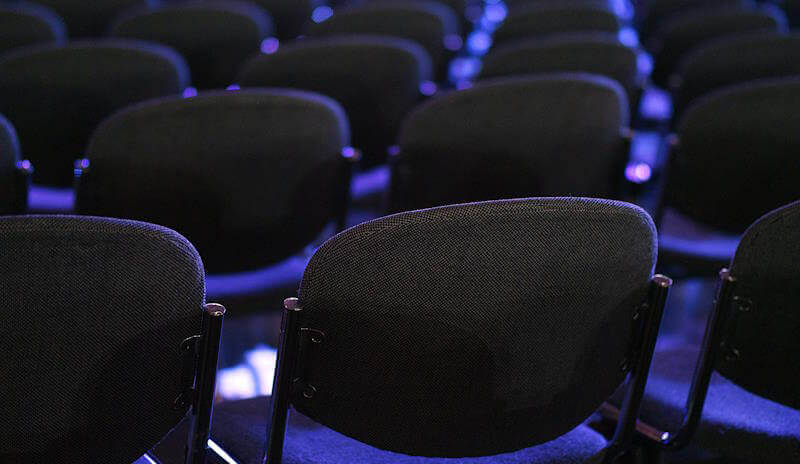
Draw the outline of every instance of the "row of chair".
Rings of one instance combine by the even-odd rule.
[[[658,249],[654,223],[646,212],[628,203],[575,197],[504,200],[456,205],[402,213],[361,224],[334,237],[317,250],[305,270],[297,298],[287,298],[272,397],[213,405],[215,367],[224,307],[204,302],[204,265],[191,243],[171,230],[145,223],[96,217],[22,216],[0,218],[1,263],[4,312],[13,330],[3,330],[4,362],[17,369],[5,382],[9,397],[27,400],[4,402],[0,419],[5,431],[0,451],[4,463],[45,462],[128,463],[148,452],[147,462],[203,462],[210,452],[246,463],[449,462],[438,458],[468,457],[465,462],[612,463],[630,451],[635,433],[667,449],[693,443],[721,451],[730,458],[755,457],[759,462],[784,463],[797,459],[797,375],[790,367],[796,354],[798,257],[800,201],[771,212],[747,229],[729,268],[721,273],[721,285],[688,396],[677,395],[668,375],[648,374],[671,279],[653,273]],[[616,424],[613,435],[604,435],[583,424],[598,409]],[[677,415],[684,424],[674,435],[656,432],[660,419]],[[653,409],[660,412],[651,422],[637,422],[641,408],[643,420]],[[777,429],[758,416],[776,413]],[[168,433],[189,412],[189,422]]]

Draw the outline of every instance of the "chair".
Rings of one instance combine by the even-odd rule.
[[[555,72],[584,72],[602,75],[618,81],[625,90],[632,109],[638,108],[643,83],[638,70],[638,50],[622,44],[615,35],[599,34],[565,34],[544,38],[538,38],[516,41],[494,48],[485,56],[479,79],[521,74],[537,74]]]
[[[64,19],[67,25],[69,36],[73,38],[102,37],[106,35],[109,26],[116,16],[128,9],[138,7],[156,7],[162,0],[107,0],[88,2],[84,0],[36,0],[36,3],[49,7]]]
[[[340,106],[326,97],[301,91],[260,89],[251,91],[204,93],[192,98],[169,97],[146,102],[127,108],[104,121],[92,135],[76,191],[76,209],[78,213],[149,221],[175,229],[190,239],[202,255],[208,275],[208,296],[226,305],[234,316],[270,308],[270,294],[297,290],[304,262],[293,258],[321,234],[326,226],[345,212],[349,182],[348,164],[341,154],[349,139],[347,121]],[[282,263],[284,275],[276,276],[264,269]],[[272,302],[278,310],[282,296]]]
[[[8,5],[0,4],[0,28],[3,32],[0,36],[0,54],[9,50],[27,45],[43,43],[62,43],[66,41],[66,27],[60,17],[51,10],[38,5],[25,3],[13,3]]]
[[[442,463],[454,461],[472,463],[546,463],[611,462],[627,449],[662,310],[670,284],[668,277],[651,275],[656,255],[655,230],[646,212],[627,203],[581,198],[537,198],[457,205],[399,214],[363,223],[329,240],[314,254],[305,272],[298,298],[287,299],[272,397],[222,403],[216,412],[212,437],[240,463]],[[582,423],[627,377],[626,419],[610,442]],[[286,418],[290,404],[295,410],[286,428]]]
[[[733,9],[742,8],[752,8],[756,3],[752,0],[654,0],[649,2],[643,7],[638,9],[638,11],[643,11],[642,19],[638,27],[641,40],[645,42],[652,38],[662,24],[668,21],[672,18],[693,10],[701,9],[711,7],[725,8],[726,7]]]
[[[627,137],[628,105],[623,88],[617,83],[602,76],[583,74],[550,74],[538,76],[518,76],[481,81],[472,88],[429,100],[410,114],[402,127],[399,139],[400,152],[393,161],[390,195],[390,210],[395,212],[463,202],[512,198],[534,195],[571,195],[614,196],[619,194],[629,150],[629,141]]]
[[[670,81],[673,98],[673,119],[677,120],[682,111],[699,97],[716,89],[731,85],[763,78],[776,78],[790,76],[800,76],[800,34],[786,35],[774,32],[764,32],[741,36],[720,38],[695,49],[684,57]]]
[[[326,3],[324,0],[253,0],[258,4],[268,11],[275,24],[275,31],[278,38],[283,39],[292,39],[301,34],[306,23],[311,20],[313,12],[317,7],[322,6]]]
[[[192,72],[192,83],[200,89],[224,88],[234,83],[236,70],[252,55],[259,51],[262,40],[272,33],[272,21],[266,11],[251,3],[228,0],[223,1],[199,0],[171,5],[155,9],[141,9],[129,12],[116,20],[110,30],[113,36],[160,42],[177,49],[187,60]]]
[[[237,81],[242,87],[291,87],[319,92],[337,100],[344,108],[349,118],[353,137],[353,145],[363,152],[365,164],[375,164],[385,160],[387,147],[395,144],[397,133],[404,117],[420,99],[420,85],[432,79],[430,58],[421,46],[409,40],[384,36],[351,36],[303,40],[280,48],[275,54],[262,54],[250,60],[239,73]]]
[[[221,328],[225,310],[219,304],[205,304],[202,261],[190,243],[173,231],[150,224],[104,218],[63,216],[0,216],[0,255],[3,325],[0,329],[4,397],[0,410],[3,439],[0,443],[0,461],[9,464],[60,462],[95,464],[128,464],[141,457],[189,413],[190,435],[176,438],[188,449],[187,463],[205,462]]]
[[[158,96],[181,93],[189,82],[189,71],[183,59],[171,49],[156,44],[127,40],[75,41],[64,46],[50,45],[30,47],[3,55],[0,59],[0,110],[16,127],[26,154],[36,167],[33,179],[35,183],[58,186],[72,185],[74,160],[81,158],[91,132],[100,121],[111,113],[131,103]]]
[[[308,35],[319,37],[338,35],[381,35],[394,36],[415,41],[425,48],[430,56],[437,81],[444,81],[447,76],[449,62],[455,52],[446,46],[447,39],[461,35],[457,15],[447,6],[437,2],[385,0],[355,6],[343,7],[336,10],[330,18],[320,23],[313,23],[308,30]]]
[[[20,148],[16,132],[8,120],[0,113],[0,180],[0,214],[11,214],[20,213],[26,210],[30,175],[32,171],[32,165],[26,160],[20,160]]]
[[[655,84],[667,88],[669,78],[675,71],[680,61],[687,53],[713,39],[731,35],[762,31],[783,32],[787,30],[786,18],[779,9],[765,6],[756,10],[726,7],[705,9],[676,16],[664,23],[657,34],[658,38],[650,41],[648,47],[654,53],[654,65],[651,78]]]
[[[678,266],[685,272],[700,275],[714,275],[729,262],[738,241],[736,237],[753,221],[772,209],[800,198],[800,179],[796,170],[788,167],[796,165],[796,154],[800,148],[800,136],[796,129],[800,123],[800,115],[796,110],[796,103],[800,97],[800,78],[764,80],[727,87],[701,98],[685,112],[677,127],[677,136],[673,142],[666,173],[664,190],[656,219],[660,226],[660,269]],[[706,227],[712,232],[688,236],[670,228],[670,223],[663,219],[669,211],[676,212],[692,222]]]
[[[731,459],[770,464],[796,462],[800,457],[800,399],[797,394],[800,383],[800,367],[796,361],[799,353],[796,334],[800,328],[798,288],[800,277],[796,263],[800,257],[800,202],[795,202],[768,213],[749,227],[742,237],[728,270],[720,271],[717,298],[709,318],[701,347],[664,347],[656,352],[641,415],[645,426],[640,429],[653,446],[667,451],[685,446],[688,442]]]
[[[784,0],[781,6],[786,13],[790,24],[792,28],[800,27],[800,1],[796,0]]]
[[[483,0],[399,0],[404,2],[417,1],[426,2],[435,1],[451,8],[458,16],[460,20],[462,34],[470,32],[474,27],[473,23],[476,15],[483,11]],[[346,5],[359,5],[372,2],[381,2],[387,0],[349,0],[342,3]]]
[[[535,2],[522,4],[520,7],[511,9],[504,23],[495,31],[494,40],[496,44],[504,43],[515,40],[565,33],[583,32],[618,33],[620,26],[620,19],[610,7],[596,2],[575,0],[555,2]]]

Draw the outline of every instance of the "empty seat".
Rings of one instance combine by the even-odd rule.
[[[67,25],[68,33],[71,38],[99,37],[106,35],[109,26],[115,17],[127,9],[137,7],[153,7],[159,4],[161,0],[105,0],[88,2],[84,0],[36,0],[36,3],[44,5],[52,9],[64,19]]]
[[[473,21],[483,8],[483,0],[399,0],[404,2],[418,1],[427,2],[434,1],[448,6],[457,14],[461,21],[461,32],[466,33],[473,29]],[[387,0],[346,0],[342,4],[352,5],[385,1]]]
[[[494,37],[496,43],[562,33],[585,32],[594,32],[617,33],[620,27],[620,20],[611,7],[594,2],[578,1],[527,3],[511,10],[505,21],[496,31]]]
[[[225,88],[233,83],[237,69],[252,55],[259,50],[263,39],[272,33],[272,20],[264,10],[250,3],[229,0],[223,1],[201,0],[170,5],[154,9],[145,8],[130,12],[117,19],[111,28],[111,34],[115,36],[154,41],[173,47],[187,59],[192,72],[192,81],[195,86],[205,89],[214,88]]]
[[[11,124],[4,116],[0,114],[0,214],[20,213],[25,210],[27,203],[29,176],[31,169],[29,164],[20,160],[20,147],[16,132]]]
[[[624,135],[629,121],[627,100],[623,89],[618,83],[602,76],[582,74],[551,74],[539,76],[519,76],[482,81],[471,89],[451,93],[428,101],[410,114],[402,127],[399,140],[400,152],[394,161],[391,189],[391,209],[397,211],[472,201],[522,197],[528,195],[574,195],[617,196],[628,153],[629,146]]]
[[[336,99],[344,108],[350,120],[354,146],[362,150],[366,164],[372,164],[385,160],[387,146],[394,145],[400,124],[407,113],[420,100],[420,83],[432,79],[430,58],[421,46],[409,40],[384,36],[352,36],[303,40],[281,48],[274,54],[258,56],[249,61],[239,74],[237,81],[242,87],[290,87],[316,91]]]
[[[658,38],[650,41],[649,48],[653,51],[655,63],[651,77],[655,84],[667,88],[669,78],[675,71],[681,59],[689,52],[710,40],[726,36],[761,31],[785,31],[787,27],[786,18],[777,8],[768,8],[766,6],[757,10],[734,8],[720,8],[704,9],[675,16],[661,26],[657,34]]]
[[[734,9],[744,7],[752,7],[756,3],[752,0],[654,0],[649,2],[641,7],[637,8],[637,12],[644,12],[639,25],[639,32],[642,40],[647,41],[657,31],[661,24],[676,16],[686,13],[687,11],[711,7],[729,7]]]
[[[625,88],[631,107],[635,108],[642,90],[642,83],[638,69],[638,50],[622,44],[616,35],[600,34],[564,34],[545,38],[538,38],[515,41],[492,49],[484,58],[479,78],[487,78],[521,74],[538,74],[552,72],[585,72],[603,75],[616,80]]]
[[[196,251],[188,241],[176,232],[150,224],[101,218],[62,216],[0,217],[0,259],[3,324],[1,342],[4,401],[0,405],[0,424],[5,434],[0,446],[0,461],[9,464],[60,462],[96,464],[128,464],[143,456],[191,411],[191,442],[188,463],[203,463],[213,398],[219,340],[224,307],[205,303],[203,265]],[[186,447],[187,434],[176,438]]]
[[[701,98],[687,110],[678,124],[676,141],[671,152],[662,202],[662,211],[676,211],[690,220],[717,231],[738,235],[753,221],[770,210],[800,198],[800,176],[795,167],[800,146],[800,114],[797,110],[797,103],[800,99],[800,78],[759,81],[728,87]],[[660,238],[660,264],[664,270],[670,265],[679,265],[694,273],[714,274],[730,260],[736,241],[720,248],[714,256],[703,256],[714,244],[695,239],[669,227],[669,223],[660,220],[662,234]]]
[[[306,23],[310,21],[315,8],[325,5],[325,0],[255,0],[253,1],[266,9],[274,20],[276,36],[281,39],[289,39],[294,38],[301,34]]]
[[[670,82],[673,92],[674,117],[678,115],[695,99],[716,89],[731,85],[761,78],[779,77],[800,75],[800,35],[786,35],[774,32],[763,32],[750,35],[721,38],[698,48],[684,57]]]
[[[800,319],[797,309],[800,304],[800,273],[796,264],[800,258],[800,202],[795,202],[765,215],[748,228],[742,237],[728,270],[720,272],[720,287],[701,347],[666,346],[657,350],[640,417],[659,431],[652,436],[657,444],[666,444],[668,448],[691,443],[738,462],[756,462],[768,464],[795,462],[800,458],[800,400],[797,394],[800,383],[799,349],[796,335],[800,329]]]
[[[441,3],[421,1],[405,2],[401,0],[383,0],[356,6],[338,8],[330,18],[320,23],[312,24],[307,32],[312,36],[355,35],[362,34],[395,36],[415,41],[425,48],[431,58],[437,80],[442,81],[446,79],[449,61],[456,48],[446,42],[456,39],[459,48],[461,43],[458,18],[451,9]]]
[[[347,163],[340,153],[349,140],[348,123],[340,106],[327,97],[299,91],[263,90],[210,93],[188,98],[155,99],[126,109],[104,121],[92,135],[86,154],[90,164],[80,178],[76,195],[76,209],[78,213],[144,220],[173,228],[188,237],[200,252],[209,275],[208,295],[226,304],[235,316],[247,312],[254,293],[262,295],[256,309],[270,308],[269,293],[276,281],[267,278],[244,285],[236,279],[223,279],[225,275],[262,269],[280,262],[303,250],[345,207],[348,186]],[[281,281],[280,292],[298,288],[298,274]],[[282,298],[271,303],[278,310]]]
[[[4,113],[16,128],[26,155],[35,165],[34,182],[51,185],[67,186],[72,184],[74,160],[81,158],[91,132],[100,121],[114,111],[131,103],[158,96],[179,93],[189,84],[188,68],[182,58],[172,49],[156,44],[126,40],[106,40],[97,42],[79,41],[62,46],[54,45],[30,47],[3,55],[0,59],[0,113]]]
[[[57,43],[63,43],[67,38],[66,27],[60,17],[51,10],[39,5],[24,3],[13,3],[8,5],[0,4],[0,45],[0,53],[22,46],[27,45],[52,42]]]
[[[298,298],[286,300],[285,321],[272,397],[221,404],[215,411],[213,438],[239,462],[263,462],[266,428],[269,424],[268,463],[444,463],[449,462],[554,464],[610,461],[627,448],[637,409],[637,393],[642,390],[670,279],[651,275],[656,255],[655,229],[648,215],[636,206],[619,202],[579,198],[535,198],[449,206],[389,216],[356,226],[329,240],[314,254],[305,272]],[[581,423],[623,382],[627,372],[632,372],[628,384],[627,418],[611,442]],[[285,435],[287,407],[294,406]]]

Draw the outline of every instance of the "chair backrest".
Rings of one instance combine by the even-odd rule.
[[[795,202],[767,214],[748,228],[741,240],[732,262],[730,274],[735,281],[734,298],[725,344],[727,349],[717,361],[717,368],[723,375],[756,394],[800,410],[800,398],[797,393],[800,388],[800,367],[797,362],[800,351],[797,335],[800,330],[800,270],[797,264],[800,259],[800,202]]]
[[[158,42],[173,47],[185,57],[191,69],[192,84],[202,89],[224,88],[234,83],[236,70],[252,55],[259,51],[262,40],[273,32],[272,21],[267,12],[254,4],[236,1],[197,0],[184,3],[173,4],[154,9],[145,8],[130,12],[118,18],[110,29],[111,35],[116,36]]]
[[[455,13],[447,6],[437,2],[418,1],[406,2],[399,0],[383,0],[349,7],[337,8],[329,19],[311,25],[308,30],[310,36],[354,35],[361,34],[395,36],[415,41],[425,48],[431,58],[437,79],[442,80],[446,77],[449,59],[453,52],[446,47],[445,40],[448,36],[457,36],[460,32],[459,20]]]
[[[138,459],[182,419],[189,407],[174,403],[183,391],[181,342],[199,333],[204,301],[204,280],[202,263],[191,243],[173,231],[149,224],[100,218],[60,216],[0,217],[0,261],[3,323],[0,327],[0,370],[3,374],[4,401],[0,403],[0,426],[4,430],[0,445],[0,462],[12,464],[43,462],[126,464]]]
[[[800,150],[800,114],[797,110],[797,103],[800,99],[800,78],[756,81],[725,88],[698,99],[685,113],[678,125],[678,144],[673,148],[668,173],[664,204],[674,208],[696,221],[721,230],[739,233],[755,220],[772,209],[800,198],[800,172],[792,167],[797,166],[797,154]]]
[[[36,3],[44,5],[52,9],[64,19],[67,25],[69,36],[73,38],[98,37],[106,35],[109,25],[117,15],[128,9],[142,6],[153,7],[160,4],[160,0],[107,0],[97,1],[75,0],[36,0]]]
[[[412,112],[402,127],[399,142],[401,151],[396,160],[392,176],[391,210],[399,211],[464,202],[542,195],[546,196],[563,195],[615,196],[628,155],[622,133],[628,125],[628,106],[624,91],[618,83],[602,76],[583,74],[551,74],[538,76],[519,76],[482,81],[470,89],[452,93],[430,100]]]
[[[27,200],[21,196],[27,197],[27,189],[20,191],[21,184],[18,180],[19,172],[16,164],[20,161],[20,150],[19,141],[15,129],[7,119],[0,113],[0,214],[19,213],[19,205],[22,204],[19,200]]]
[[[654,0],[647,3],[643,8],[645,12],[643,19],[638,29],[642,40],[646,42],[650,38],[654,35],[661,25],[673,17],[687,12],[693,10],[711,7],[729,7],[733,8],[742,7],[752,7],[756,3],[752,0]]]
[[[709,42],[705,45],[697,48],[682,59],[675,76],[673,99],[673,118],[677,117],[695,99],[714,90],[727,86],[763,78],[775,78],[789,76],[800,76],[800,34],[786,35],[775,32],[764,32],[732,37],[726,37]]]
[[[190,239],[200,252],[210,273],[237,271],[266,266],[302,250],[343,208],[348,190],[346,164],[340,153],[349,140],[347,120],[340,106],[330,99],[320,95],[283,89],[262,89],[250,91],[209,93],[190,98],[167,98],[150,101],[126,109],[105,120],[93,134],[86,153],[91,166],[80,178],[76,195],[76,211],[80,213],[144,220],[175,229]]]
[[[301,353],[298,392],[314,389],[310,399],[296,393],[292,405],[302,413],[339,432],[376,447],[412,455],[457,457],[499,454],[546,442],[577,427],[619,386],[625,374],[622,366],[632,342],[634,313],[646,299],[656,255],[655,228],[649,216],[640,208],[621,202],[579,198],[536,198],[457,205],[398,214],[361,224],[329,240],[315,253],[306,269],[299,294],[300,326],[324,333],[324,340]]]
[[[517,8],[512,9],[505,21],[495,32],[494,39],[497,44],[513,40],[544,36],[563,33],[586,32],[594,32],[617,33],[620,27],[620,20],[616,13],[610,7],[595,2],[575,1],[565,1],[563,2],[549,2],[524,4]]]
[[[785,16],[779,9],[765,7],[757,9],[748,9],[723,7],[691,11],[674,17],[664,23],[657,33],[658,38],[648,46],[654,53],[654,65],[651,78],[658,86],[667,87],[669,78],[675,72],[680,61],[688,52],[710,40],[726,36],[761,31],[786,31],[788,26]]]
[[[604,75],[617,81],[625,88],[630,103],[636,101],[641,90],[638,68],[638,51],[621,43],[616,35],[598,34],[564,34],[545,38],[538,38],[515,41],[492,49],[484,58],[480,78],[498,77],[519,74],[537,74],[555,72],[583,72]]]
[[[325,0],[254,0],[254,2],[266,9],[274,20],[276,36],[281,39],[291,39],[296,37],[301,34],[306,23],[310,21],[315,8],[326,4]]]
[[[319,92],[337,100],[345,109],[351,125],[354,146],[362,150],[368,163],[384,160],[387,146],[394,145],[402,119],[420,100],[420,83],[433,79],[430,58],[421,46],[409,40],[384,36],[350,36],[302,40],[280,48],[276,53],[268,55],[262,54],[250,60],[238,75],[237,82],[243,87],[291,87]]]
[[[91,132],[100,121],[114,111],[131,103],[158,96],[180,93],[189,83],[189,71],[183,59],[172,49],[156,44],[127,40],[75,41],[64,46],[50,45],[29,47],[3,55],[0,59],[0,113],[4,113],[17,129],[27,158],[33,162],[36,168],[34,180],[39,183],[55,185],[72,185],[73,161],[81,157]]]
[[[0,4],[0,48],[0,53],[22,46],[46,42],[63,43],[67,39],[66,28],[62,19],[50,9],[39,5],[24,3],[13,3],[8,5]]]

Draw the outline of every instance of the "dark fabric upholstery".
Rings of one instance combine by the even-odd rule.
[[[0,4],[0,47],[0,54],[17,47],[39,43],[48,42],[63,43],[66,39],[66,27],[60,17],[48,8],[38,5],[26,3],[13,3],[8,5]]]
[[[317,390],[310,400],[297,391],[292,400],[297,410],[336,431],[378,448],[411,455],[448,457],[483,456],[513,451],[551,441],[577,427],[618,387],[626,373],[619,368],[628,351],[635,309],[645,300],[656,253],[655,230],[646,212],[628,203],[580,198],[536,198],[457,205],[399,214],[364,223],[332,238],[315,253],[306,269],[299,295],[301,326],[324,331],[326,340],[304,354],[301,370],[294,375]]]
[[[343,206],[346,189],[346,163],[339,153],[349,140],[347,121],[341,107],[329,98],[312,93],[279,89],[261,89],[249,91],[210,93],[191,98],[168,98],[146,102],[122,111],[102,123],[92,136],[87,152],[92,167],[80,180],[75,207],[79,213],[138,219],[168,226],[186,235],[199,250],[210,273],[236,272],[266,266],[298,252],[311,241]]]
[[[502,26],[497,29],[494,36],[495,43],[502,43],[507,41],[570,32],[599,32],[616,33],[620,26],[620,20],[610,7],[597,3],[566,0],[562,2],[529,3],[512,9]]]
[[[800,198],[800,178],[796,169],[797,154],[800,149],[800,114],[797,110],[797,103],[800,99],[800,78],[790,78],[749,83],[726,88],[703,97],[687,110],[678,127],[679,147],[673,153],[667,181],[667,196],[664,202],[692,219],[714,228],[733,233],[740,233],[751,223],[770,210]]]
[[[649,2],[640,9],[645,11],[644,17],[638,29],[642,40],[646,41],[652,37],[658,30],[661,25],[675,16],[683,14],[689,11],[701,8],[716,7],[724,8],[751,7],[756,3],[752,0],[654,0]]]
[[[438,80],[445,80],[447,73],[448,63],[453,53],[445,48],[444,41],[446,36],[460,34],[460,26],[456,14],[447,6],[437,2],[386,0],[348,7],[338,8],[333,16],[323,22],[310,25],[307,33],[312,36],[355,35],[360,34],[396,36],[414,41],[423,46],[430,56]]]
[[[483,0],[434,0],[451,8],[455,14],[459,16],[461,27],[461,32],[462,34],[470,32],[474,27],[473,22],[467,16],[468,8],[472,9],[476,8],[480,9],[483,8]],[[384,2],[388,0],[346,0],[342,2],[351,5],[380,2]],[[411,1],[428,2],[432,0],[401,0],[407,2]]]
[[[175,408],[174,401],[182,392],[180,342],[199,332],[204,293],[203,268],[198,254],[189,242],[173,231],[149,224],[100,218],[60,216],[0,217],[0,292],[4,297],[0,306],[5,321],[0,327],[1,368],[5,401],[0,402],[0,462],[7,464],[47,463],[126,464],[138,458],[182,419],[187,408]]]
[[[638,77],[637,50],[621,44],[616,35],[598,34],[566,34],[540,39],[530,39],[510,42],[493,49],[484,57],[480,78],[505,76],[515,74],[537,74],[551,72],[585,72],[603,75],[614,79],[624,87],[631,102],[636,101],[641,90]]]
[[[342,435],[309,419],[296,411],[291,411],[284,449],[283,464],[334,464],[357,463],[382,464],[583,464],[602,455],[606,442],[601,435],[582,424],[557,439],[535,447],[488,457],[454,458],[428,458],[411,456],[380,450]],[[212,426],[212,438],[241,464],[258,464],[263,456],[267,414],[270,397],[261,397],[254,399],[220,403],[215,409],[215,417]],[[175,445],[179,444],[180,435],[175,438]]]
[[[751,392],[800,410],[800,341],[800,267],[800,201],[768,213],[751,226],[744,234],[731,265],[731,276],[737,280],[735,293],[737,297],[752,301],[748,311],[739,310],[734,316],[726,344],[739,352],[739,357],[722,356],[716,368],[723,374]],[[800,440],[798,440],[796,457],[800,459]],[[800,422],[794,433],[800,437]],[[795,413],[800,418],[800,411]]]
[[[647,46],[654,52],[654,65],[651,77],[655,84],[667,88],[669,78],[675,72],[682,57],[693,49],[712,39],[730,35],[761,31],[785,31],[787,27],[786,17],[776,8],[765,7],[756,10],[726,7],[710,8],[688,12],[673,17],[661,25],[657,34],[657,38],[650,41]]]
[[[716,89],[761,78],[774,78],[788,76],[800,76],[800,34],[786,35],[775,32],[763,32],[745,36],[727,37],[712,41],[688,54],[682,60],[677,72],[678,87],[674,94],[673,103],[674,108],[673,117],[677,117],[693,100]]]
[[[365,156],[364,161],[370,164],[384,160],[387,147],[394,144],[403,118],[420,99],[420,82],[432,79],[430,58],[421,46],[408,40],[383,36],[352,36],[303,40],[291,45],[281,47],[276,54],[256,56],[244,66],[237,80],[242,87],[268,86],[300,88],[322,93],[335,99],[343,106],[349,117],[353,138],[353,145],[362,150]]]
[[[198,0],[161,7],[156,9],[142,8],[122,16],[111,26],[110,33],[114,36],[159,42],[173,47],[186,58],[191,69],[193,85],[201,89],[224,88],[233,83],[237,69],[252,55],[259,51],[262,40],[273,32],[272,20],[266,11],[250,3],[231,0],[220,1],[206,0]]]
[[[724,455],[737,461],[770,464],[783,464],[800,462],[800,411],[755,395],[749,392],[718,374],[713,373],[699,428],[693,438],[693,444]],[[656,351],[648,381],[645,398],[640,409],[640,420],[664,427],[671,431],[679,430],[691,378],[700,348],[683,345],[667,346]],[[792,360],[792,365],[796,365],[796,360]]]
[[[131,103],[158,96],[180,93],[188,84],[189,78],[188,68],[182,58],[171,49],[157,44],[126,40],[104,40],[95,42],[79,41],[62,46],[52,45],[28,47],[0,56],[0,113],[4,113],[17,129],[25,155],[35,166],[34,180],[38,183],[63,186],[71,185],[73,176],[73,161],[81,158],[91,132],[100,121],[114,111]]]
[[[275,32],[278,38],[283,39],[289,39],[294,38],[301,34],[305,25],[310,19],[315,8],[326,3],[324,0],[253,0],[265,9],[273,19],[275,24]]]
[[[558,74],[538,76],[521,76],[486,80],[465,91],[455,92],[429,101],[411,113],[404,124],[400,136],[401,153],[395,163],[391,189],[391,210],[398,211],[463,202],[542,195],[565,195],[614,196],[627,157],[620,131],[628,124],[628,106],[623,88],[617,83],[602,76],[580,74]]]
[[[75,0],[36,0],[36,3],[44,5],[55,11],[66,21],[70,38],[98,37],[103,36],[107,33],[109,25],[116,16],[128,9],[141,6],[152,7],[159,4],[159,0],[107,0],[97,1]]]
[[[19,213],[18,208],[19,204],[25,204],[20,202],[20,197],[27,196],[27,190],[23,191],[19,190],[18,174],[16,164],[20,159],[20,151],[19,142],[16,132],[10,122],[0,113],[0,214]]]

